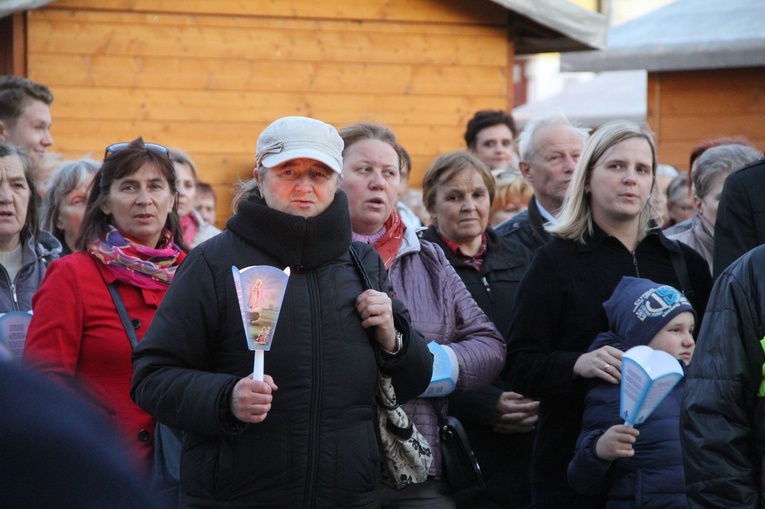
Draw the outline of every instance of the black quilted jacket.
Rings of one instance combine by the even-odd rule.
[[[257,198],[241,204],[236,215],[227,224],[228,230],[195,248],[181,266],[143,341],[134,353],[133,399],[163,423],[185,430],[181,466],[181,486],[184,506],[221,508],[376,507],[379,456],[374,424],[376,412],[374,397],[378,368],[391,374],[399,398],[405,400],[421,393],[429,384],[433,360],[421,335],[410,329],[406,311],[394,300],[398,329],[405,333],[404,352],[392,358],[371,345],[353,303],[364,289],[349,254],[351,226],[344,193],[338,192],[332,205],[323,213],[308,220],[269,209]],[[247,347],[231,269],[264,264],[292,269],[271,350],[265,353],[265,373],[271,375],[278,387],[265,422],[247,425],[235,420],[227,411],[234,383],[252,372],[253,355]],[[356,245],[365,266],[377,266],[378,288],[391,288],[380,258],[369,246]]]

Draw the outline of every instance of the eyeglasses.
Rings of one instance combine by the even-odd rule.
[[[106,148],[104,158],[105,159],[111,155],[124,149],[128,147],[132,142],[121,142],[110,145]],[[169,150],[165,147],[161,145],[153,143],[144,143],[144,147],[148,150],[158,153],[167,157],[169,157]]]

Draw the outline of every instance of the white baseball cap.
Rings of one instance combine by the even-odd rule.
[[[257,146],[256,163],[261,164],[267,168],[272,168],[286,161],[299,158],[306,158],[315,160],[325,164],[338,174],[342,174],[342,153],[344,146],[344,142],[334,127],[326,123],[306,117],[294,116],[279,118],[263,130],[258,139]]]

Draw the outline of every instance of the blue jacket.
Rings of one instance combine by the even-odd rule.
[[[689,507],[686,497],[680,437],[680,411],[682,402],[683,380],[678,383],[642,424],[636,426],[640,433],[633,445],[635,454],[631,457],[609,461],[599,458],[595,451],[596,442],[612,426],[624,422],[620,417],[621,386],[596,379],[586,396],[581,430],[576,446],[574,456],[568,466],[568,480],[572,489],[589,496],[607,496],[607,509],[644,508],[685,509]],[[599,334],[591,346],[590,351],[607,345],[626,351],[637,345],[648,345],[657,333],[676,316],[684,312],[694,312],[688,300],[676,289],[646,279],[623,277],[613,294],[603,305],[609,320],[609,331]]]
[[[684,383],[682,379],[643,424],[636,426],[640,433],[634,445],[635,455],[612,462],[599,459],[595,453],[595,443],[609,427],[624,422],[619,416],[620,386],[600,381],[588,392],[581,434],[576,446],[576,451],[568,470],[569,484],[578,491],[591,497],[608,492],[608,509],[643,508],[688,508],[683,470],[683,461],[679,436],[680,430],[679,420]]]

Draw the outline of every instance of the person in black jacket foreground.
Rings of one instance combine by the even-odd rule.
[[[494,179],[489,169],[475,156],[463,150],[440,155],[426,171],[423,181],[424,203],[434,220],[422,237],[440,246],[474,299],[506,339],[508,334],[511,314],[518,285],[530,260],[525,249],[498,236],[488,224],[490,210],[495,188]],[[480,465],[487,487],[475,500],[457,505],[466,508],[507,508],[518,509],[530,506],[531,498],[528,470],[532,450],[538,403],[506,388],[502,376],[483,390],[454,393],[450,396],[449,414],[457,417],[463,424]]]
[[[0,437],[0,476],[3,480],[2,504],[3,509],[82,509],[91,508],[114,509],[162,509],[159,494],[147,489],[145,479],[126,452],[126,445],[96,410],[85,400],[28,370],[24,370],[9,362],[9,354],[0,358]]]
[[[765,500],[763,472],[765,433],[765,388],[763,380],[765,325],[765,246],[759,246],[735,261],[716,280],[698,339],[693,361],[689,367],[683,403],[684,411],[681,415],[681,441],[683,449],[688,497],[692,508],[723,507],[760,508]]]
[[[605,500],[579,495],[568,485],[567,470],[581,426],[584,398],[591,379],[600,378],[616,385],[620,380],[621,351],[608,345],[588,353],[589,346],[599,333],[609,329],[602,303],[607,300],[623,276],[641,277],[682,289],[681,279],[692,281],[692,287],[684,289],[699,316],[703,315],[711,285],[709,270],[703,258],[689,247],[667,239],[653,225],[649,199],[653,187],[657,162],[653,138],[647,131],[626,120],[606,123],[588,139],[578,163],[557,226],[551,229],[554,239],[540,248],[520,284],[510,327],[507,373],[514,390],[540,400],[539,417],[531,471],[532,494],[536,508],[601,508]],[[687,272],[688,279],[676,273],[673,258],[681,272]]]
[[[379,370],[391,375],[399,403],[417,396],[429,385],[433,359],[422,337],[410,326],[406,311],[398,301],[389,299],[390,285],[382,261],[371,247],[355,244],[360,257],[376,286],[387,291],[365,290],[350,255],[351,225],[346,195],[337,189],[341,172],[343,143],[334,127],[305,117],[285,117],[274,122],[259,136],[254,179],[245,184],[235,203],[237,210],[222,233],[197,247],[181,266],[148,331],[134,354],[135,370],[131,397],[160,421],[185,432],[181,465],[181,494],[184,507],[259,508],[335,507],[378,508],[377,486],[380,464],[375,429],[376,415],[375,392]],[[249,349],[231,269],[263,265],[292,269],[270,350],[265,353],[265,380],[252,381],[253,354]]]

